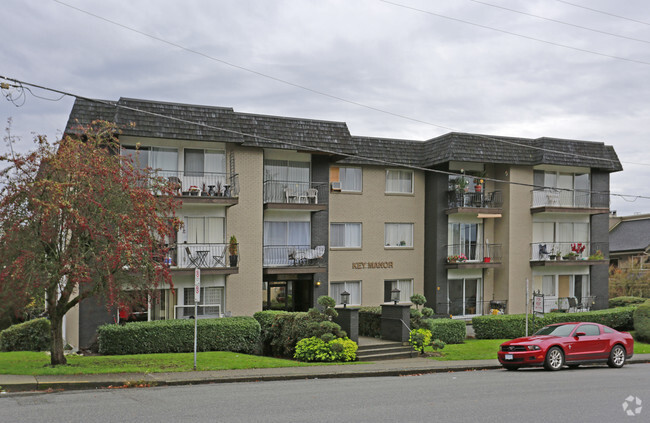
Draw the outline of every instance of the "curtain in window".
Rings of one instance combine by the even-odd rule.
[[[351,191],[358,192],[362,191],[362,168],[350,168],[342,167],[339,171],[341,186],[341,191]]]
[[[386,192],[407,193],[412,193],[412,175],[413,175],[411,171],[395,170],[388,170],[386,174]]]
[[[590,174],[576,174],[574,182],[575,188],[575,207],[589,207],[591,203],[590,200]]]
[[[301,182],[305,183],[309,183],[310,166],[310,162],[305,162],[281,160],[264,159],[264,175],[265,181]]]
[[[205,172],[218,173],[226,173],[226,165],[225,152],[218,150],[205,150],[204,167]]]
[[[150,166],[154,169],[159,169],[164,172],[165,171],[170,171],[174,172],[174,176],[177,170],[178,164],[178,156],[177,149],[170,148],[166,148],[152,147],[150,153]]]
[[[361,224],[357,223],[346,223],[344,224],[331,224],[330,229],[330,243],[332,247],[340,247],[361,248]]]
[[[129,157],[134,166],[137,168],[143,169],[149,166],[149,148],[145,147],[137,148],[133,146],[123,146],[121,149],[121,156]]]
[[[185,221],[184,232],[185,236],[183,240],[191,244],[216,243],[224,243],[224,225],[225,219],[220,217],[185,217]]]
[[[413,283],[413,279],[402,279],[396,280],[391,282],[391,290],[396,288],[400,290],[400,302],[405,302],[410,301],[410,298],[413,294],[413,288],[412,290]]]
[[[186,176],[203,176],[204,168],[204,151],[196,149],[184,149],[184,171]]]
[[[413,224],[409,224],[387,223],[385,226],[385,246],[400,246],[413,247]]]
[[[555,281],[554,276],[552,275],[545,275],[543,276],[542,287],[542,293],[546,296],[556,296]]]
[[[330,283],[330,297],[334,299],[337,305],[341,305],[341,294],[344,290],[350,293],[349,305],[361,305],[361,281],[348,281],[346,282],[336,282]]]
[[[298,246],[309,247],[311,243],[310,238],[310,222],[284,222],[264,221],[264,246]]]
[[[472,260],[481,259],[476,254],[481,252],[478,246],[482,245],[482,225],[477,223],[473,224],[467,223],[449,223],[448,240],[449,242],[448,255],[457,255],[464,254],[468,260]]]

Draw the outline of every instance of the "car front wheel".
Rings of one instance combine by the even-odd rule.
[[[624,348],[620,345],[615,345],[611,350],[608,362],[609,367],[616,368],[621,368],[625,364],[626,358],[626,354]]]
[[[562,350],[558,347],[553,347],[548,350],[544,364],[544,368],[547,370],[554,371],[561,369],[564,363],[564,356]]]

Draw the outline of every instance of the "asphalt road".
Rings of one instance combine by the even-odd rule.
[[[555,421],[586,422],[650,421],[650,364],[633,364],[620,369],[593,367],[554,372],[532,369],[511,372],[496,370],[442,373],[414,376],[343,379],[300,380],[276,382],[245,383],[87,391],[77,391],[43,394],[21,394],[0,396],[0,422],[228,422],[492,422],[521,421],[526,423]],[[642,402],[641,413],[627,417],[622,405],[628,396],[638,397]],[[639,406],[634,404],[628,408],[633,411]]]

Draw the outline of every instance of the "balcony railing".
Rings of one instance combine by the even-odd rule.
[[[532,191],[532,208],[541,207],[580,208],[609,208],[609,193],[599,193],[581,190],[575,190],[547,188],[537,189]]]
[[[609,258],[602,253],[606,248],[608,244],[600,242],[576,242],[572,243],[568,242],[538,242],[531,244],[531,261],[542,261],[587,260],[606,260]]]
[[[567,312],[571,313],[576,312],[583,312],[590,311],[596,302],[596,296],[574,297],[564,297],[550,296],[546,295],[543,298],[544,313],[555,312]],[[531,304],[534,304],[534,297],[531,301]]]
[[[453,316],[465,316],[499,314],[505,314],[507,310],[507,300],[483,300],[477,301],[471,298],[452,300],[437,303],[436,312],[440,314],[449,314]]]
[[[183,244],[178,244],[174,247],[170,249],[164,260],[167,265],[174,269],[190,269],[197,268],[206,269],[223,268],[238,267],[240,259],[238,252],[237,257],[237,263],[231,263],[229,253],[229,244],[225,243],[215,244],[210,243],[194,244],[185,243]],[[238,244],[237,251],[239,251]]]
[[[282,246],[263,246],[263,263],[264,267],[310,266],[315,266],[320,267],[325,265],[324,256],[325,250],[325,246],[317,246],[313,248],[307,245],[286,245]]]
[[[501,262],[502,256],[502,244],[452,244],[447,246],[447,263],[471,263],[482,262],[486,263],[495,262]]]
[[[237,197],[239,194],[239,186],[238,175],[229,175],[225,173],[216,172],[178,171],[173,171],[159,170],[158,175],[167,178],[174,186],[176,191],[176,195],[183,196],[200,196],[223,197]]]
[[[448,208],[452,209],[455,208],[501,208],[503,205],[503,198],[502,191],[498,190],[491,192],[466,192],[454,190],[450,190],[448,193]]]
[[[264,181],[264,203],[278,203],[309,204],[327,204],[328,196],[328,184],[320,182],[281,181]]]

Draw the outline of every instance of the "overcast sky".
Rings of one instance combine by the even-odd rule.
[[[0,28],[0,75],[88,97],[115,100],[124,97],[229,107],[242,112],[345,121],[353,135],[424,140],[452,131],[535,138],[543,136],[601,141],[614,146],[625,169],[612,175],[611,192],[650,197],[650,158],[646,150],[650,145],[650,3],[646,0],[485,0],[394,0],[331,0],[147,0],[1,0],[3,19]],[[61,96],[35,88],[15,105],[0,97],[0,115],[3,125],[12,117],[12,134],[22,137],[18,148],[29,149],[33,132],[56,138],[64,127],[74,99],[67,97],[51,102]],[[611,208],[621,215],[650,212],[650,200],[613,197]],[[17,89],[1,92],[17,96]]]

